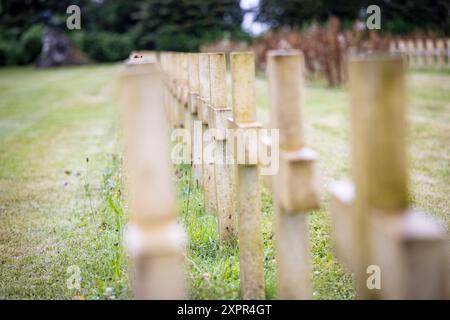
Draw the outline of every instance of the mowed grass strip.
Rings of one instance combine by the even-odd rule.
[[[114,80],[119,69],[115,66],[90,66],[37,71],[31,68],[1,69],[0,77],[0,298],[46,298],[82,299],[131,298],[121,231],[126,221],[124,214],[120,153],[117,136],[117,115]],[[308,83],[305,92],[304,118],[306,144],[318,152],[323,192],[323,208],[311,213],[310,230],[313,270],[314,299],[354,299],[353,279],[335,258],[331,246],[328,196],[326,191],[331,181],[350,176],[350,141],[348,96],[344,88],[330,89],[319,83]],[[450,73],[420,71],[408,74],[408,117],[410,124],[408,139],[409,144],[412,204],[440,220],[444,226],[448,226],[449,189],[450,97]],[[190,167],[177,165],[175,180],[179,186],[180,219],[188,234],[187,274],[191,299],[239,299],[239,266],[238,243],[220,248],[218,242],[216,216],[204,214],[201,190],[193,185]],[[276,263],[273,250],[272,215],[272,200],[269,192],[263,188],[262,205],[266,291],[267,299],[276,298]],[[258,116],[263,125],[268,123],[267,85],[265,78],[258,78],[257,85]],[[80,289],[73,289],[73,279],[71,266],[79,267],[81,274]]]
[[[121,206],[117,159],[111,155],[116,152],[116,111],[113,96],[117,67],[113,66],[88,66],[90,67],[37,70],[30,68],[0,69],[0,284],[0,298],[36,298],[41,299],[104,298],[105,289],[109,287],[106,294],[117,297],[127,296],[125,264],[121,247],[121,221],[115,217],[114,206]]]
[[[350,177],[351,158],[350,153],[350,108],[348,94],[345,88],[329,88],[320,82],[310,82],[306,84],[303,111],[306,144],[318,152],[321,178],[323,205],[321,209],[311,213],[310,222],[310,244],[312,257],[313,299],[353,299],[355,295],[353,278],[334,256],[331,244],[330,229],[328,187],[333,180]],[[410,162],[410,171],[411,205],[438,219],[443,226],[448,228],[449,218],[449,202],[450,186],[449,182],[450,156],[450,73],[433,71],[434,72],[414,71],[407,74],[408,116],[409,125],[408,138],[408,151]],[[204,214],[201,191],[193,185],[191,170],[183,166],[178,168],[179,194],[181,201],[182,220],[188,232],[190,240],[188,258],[191,297],[197,299],[239,299],[239,264],[238,243],[228,247],[220,248],[218,243],[217,222],[214,216]],[[272,201],[270,193],[263,188],[262,200],[263,234],[265,254],[266,295],[268,299],[276,298],[276,262],[273,251],[272,214]],[[268,125],[268,96],[267,83],[265,77],[259,77],[256,83],[256,96],[258,107],[258,118],[263,124]]]

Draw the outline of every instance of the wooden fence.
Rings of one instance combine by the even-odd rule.
[[[450,67],[450,39],[413,39],[405,40],[401,39],[391,41],[389,49],[390,53],[399,53],[404,55],[410,67],[419,68],[423,67],[438,68]]]
[[[230,54],[231,88],[231,105],[228,100],[226,55],[222,53],[133,52],[122,73],[121,101],[124,153],[130,212],[130,224],[127,234],[127,243],[134,267],[135,293],[138,298],[186,298],[183,273],[184,233],[177,223],[170,162],[170,128],[184,128],[191,134],[187,149],[195,180],[203,191],[205,214],[217,215],[220,244],[225,245],[238,239],[240,256],[240,294],[243,299],[265,299],[265,288],[258,148],[246,138],[240,141],[244,156],[238,155],[239,138],[263,129],[256,119],[254,54],[250,52],[235,52]],[[348,65],[352,123],[352,182],[336,182],[330,190],[333,243],[338,258],[355,274],[358,298],[448,298],[448,239],[446,231],[426,215],[412,211],[408,205],[408,181],[405,134],[406,120],[403,58],[394,55],[370,56],[350,58]],[[277,267],[278,297],[282,299],[310,299],[312,290],[308,213],[321,206],[316,164],[317,154],[305,145],[302,119],[304,59],[300,50],[269,51],[267,69],[270,104],[270,128],[279,130],[279,155],[272,160],[279,161],[279,169],[269,183],[274,199],[274,227]],[[381,287],[369,275],[377,267],[380,271]],[[276,146],[266,140],[257,146],[274,151]],[[201,134],[214,128],[212,144]],[[213,157],[206,156],[212,145]],[[230,129],[241,133],[231,136]]]

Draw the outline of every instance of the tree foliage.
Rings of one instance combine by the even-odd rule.
[[[67,7],[74,4],[81,8],[81,30],[66,31],[81,48],[94,59],[98,61],[113,61],[125,58],[130,51],[138,49],[148,49],[190,51],[197,50],[203,43],[227,37],[242,39],[247,36],[241,29],[243,14],[238,0],[221,0],[215,1],[193,0],[28,0],[21,1],[8,0],[0,0],[1,5],[0,18],[0,65],[30,63],[40,51],[40,46],[35,44],[40,37],[38,29],[42,24],[42,12],[50,10],[52,14],[52,23],[65,29],[66,13]]]
[[[399,33],[405,33],[415,31],[435,31],[443,33],[447,35],[450,34],[450,2],[447,0],[394,0],[260,0],[260,5],[257,16],[257,21],[266,23],[275,28],[288,27],[301,27],[313,21],[324,22],[332,15],[338,16],[345,24],[359,18],[364,20],[366,17],[366,8],[370,5],[378,5],[381,10],[382,32]]]

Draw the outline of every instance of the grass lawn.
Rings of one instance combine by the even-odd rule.
[[[120,244],[120,234],[116,231],[120,226],[116,221],[114,211],[109,203],[120,205],[120,198],[115,195],[114,183],[118,180],[115,162],[111,155],[116,153],[116,111],[114,107],[112,93],[117,67],[104,66],[36,71],[32,68],[0,69],[0,298],[102,298],[105,288],[112,287],[116,296],[127,296],[127,289],[124,268],[124,258]],[[78,268],[80,272],[80,289],[75,284]]]
[[[131,298],[125,253],[122,246],[121,233],[126,219],[122,214],[121,170],[117,134],[117,115],[114,95],[117,66],[107,65],[37,71],[31,68],[0,69],[0,298],[47,298],[80,299]],[[306,142],[319,153],[324,206],[311,214],[310,231],[315,299],[350,299],[354,297],[353,279],[334,258],[330,244],[327,187],[332,180],[349,176],[349,105],[345,88],[329,89],[319,83],[307,84],[304,113]],[[439,220],[448,228],[449,221],[450,165],[450,72],[416,71],[408,74],[409,118],[410,122],[409,147],[411,174],[411,202]],[[201,191],[193,186],[190,169],[180,165],[176,171],[179,184],[180,218],[189,236],[187,260],[191,299],[239,298],[239,270],[237,245],[219,249],[216,218],[203,213]],[[271,228],[272,208],[270,193],[263,189],[263,227],[265,247],[265,270],[267,298],[276,298],[275,269]],[[263,124],[268,122],[266,81],[260,77],[257,82],[258,117]],[[80,288],[76,286],[76,269],[80,269]]]

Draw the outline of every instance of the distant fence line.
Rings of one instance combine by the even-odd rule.
[[[359,31],[352,30],[340,31],[331,21],[324,27],[316,27],[302,31],[294,30],[286,32],[270,32],[250,43],[236,42],[225,40],[203,46],[202,51],[213,52],[255,51],[257,65],[260,70],[265,70],[267,53],[271,50],[282,49],[297,49],[303,52],[305,60],[305,73],[308,78],[324,77],[330,86],[343,84],[348,78],[346,65],[347,57],[356,52],[363,53],[387,52],[404,54],[411,68],[432,68],[441,69],[450,68],[450,38],[433,38],[419,37],[396,38],[389,36],[381,36],[375,33],[363,34]]]
[[[401,40],[395,40],[390,42],[389,51],[392,53],[399,53],[405,55],[410,67],[419,68],[424,67],[439,68],[450,67],[450,39],[419,39],[415,40],[411,39],[407,40],[399,39]]]
[[[192,146],[188,150],[194,178],[203,191],[205,214],[216,215],[218,222],[218,232],[221,245],[226,245],[238,238],[240,271],[240,296],[244,299],[265,299],[264,257],[262,231],[259,163],[250,161],[231,165],[212,161],[200,163],[196,160],[204,154],[206,146],[195,131],[196,122],[200,121],[203,129],[216,129],[218,133],[213,144],[215,152],[235,157],[230,137],[225,134],[225,129],[240,129],[245,132],[262,128],[256,117],[255,90],[255,57],[253,52],[232,52],[229,57],[231,74],[231,105],[228,101],[226,53],[133,52],[124,68],[121,90],[121,105],[124,153],[131,218],[126,242],[132,258],[135,296],[142,299],[181,298],[187,297],[184,275],[185,234],[176,221],[176,211],[169,154],[171,128],[186,128],[190,133]],[[348,69],[352,124],[352,181],[334,183],[330,190],[333,246],[339,259],[355,274],[358,298],[413,299],[444,299],[449,297],[448,260],[448,237],[446,231],[435,221],[424,214],[412,211],[409,205],[406,148],[405,64],[402,56],[371,54],[349,58]],[[273,193],[275,247],[277,271],[278,297],[282,299],[311,299],[312,295],[308,216],[320,203],[316,153],[307,147],[303,137],[304,56],[299,50],[276,50],[268,52],[267,61],[268,90],[270,101],[270,128],[279,129],[279,172],[264,182]],[[381,269],[380,288],[371,288],[368,279],[372,267]],[[244,143],[246,159],[257,157],[252,145]],[[259,147],[273,150],[272,142],[266,138]]]

